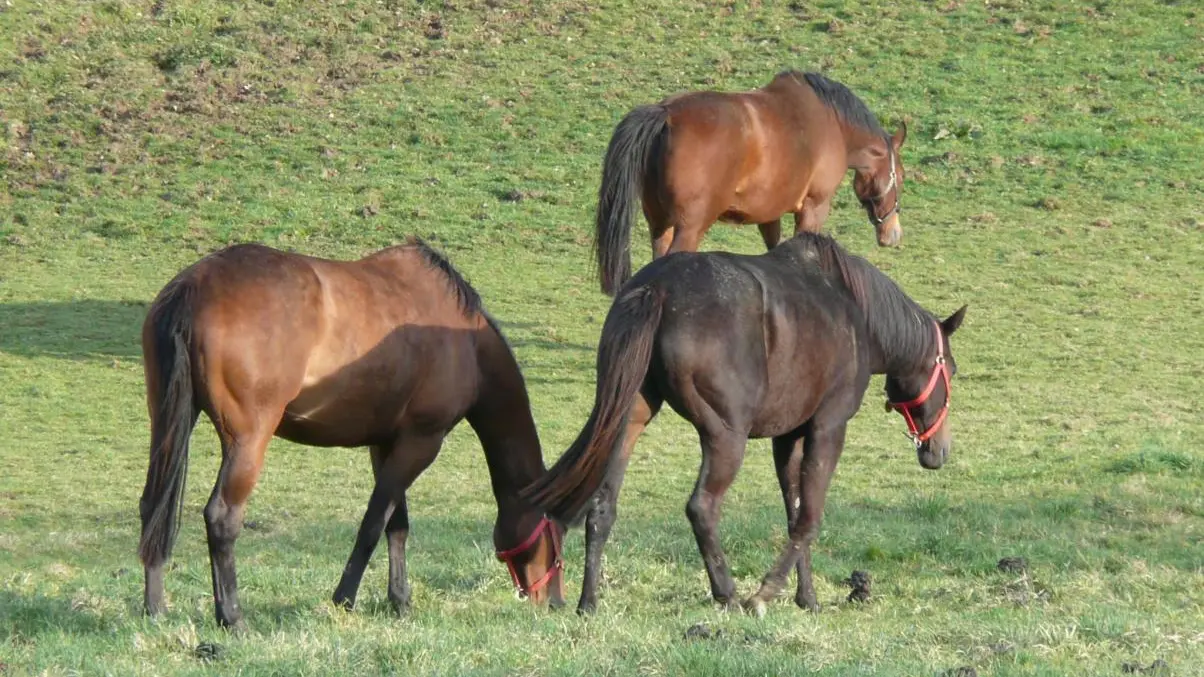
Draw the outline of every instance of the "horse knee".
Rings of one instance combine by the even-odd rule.
[[[227,542],[236,538],[241,530],[241,511],[230,506],[219,496],[215,496],[206,506],[203,511],[209,538],[222,542]]]
[[[703,494],[699,494],[692,497],[686,504],[685,511],[687,517],[691,523],[697,526],[703,524],[708,519],[713,501]]]
[[[817,537],[820,529],[820,521],[808,522],[804,522],[800,519],[796,523],[793,536],[795,540],[805,547],[810,547]]]
[[[609,492],[604,489],[596,500],[587,517],[587,528],[590,535],[596,533],[604,535],[608,533],[617,519],[617,502],[613,500]]]

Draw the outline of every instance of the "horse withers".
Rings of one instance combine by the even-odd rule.
[[[652,241],[653,259],[676,251],[696,251],[704,234],[715,221],[758,225],[767,249],[780,242],[781,215],[793,213],[796,232],[819,232],[828,216],[832,199],[849,168],[854,170],[853,190],[875,228],[880,246],[896,246],[903,238],[898,213],[904,170],[899,151],[906,137],[905,125],[889,136],[866,105],[845,86],[816,73],[785,71],[761,89],[731,93],[708,91],[683,93],[630,111],[615,129],[606,152],[597,206],[594,246],[602,290],[611,296],[631,276],[630,237],[637,202],[642,202]]]
[[[411,603],[404,556],[409,525],[406,489],[434,460],[448,432],[466,418],[481,441],[498,510],[492,538],[520,593],[539,603],[563,604],[560,543],[563,530],[517,492],[546,471],[524,381],[508,344],[471,287],[442,256],[417,240],[355,261],[337,261],[281,252],[262,245],[236,245],[210,255],[178,274],[157,296],[144,323],[142,339],[151,433],[150,460],[141,504],[142,529],[140,555],[145,567],[145,606],[152,616],[165,609],[163,570],[175,540],[183,497],[190,435],[202,411],[214,422],[223,449],[220,470],[205,511],[217,622],[228,627],[241,623],[233,546],[242,526],[245,505],[258,477],[272,436],[319,447],[368,446],[376,484],[333,600],[352,608],[366,564],[383,531],[387,538],[389,562],[388,598],[400,613]]]
[[[563,522],[574,523],[586,512],[586,564],[579,611],[594,610],[603,549],[615,520],[619,490],[635,441],[665,403],[695,426],[701,442],[702,466],[686,510],[709,577],[714,600],[732,604],[736,589],[718,538],[717,524],[724,496],[743,462],[747,439],[769,437],[787,514],[789,544],[747,604],[760,614],[785,583],[792,566],[798,570],[797,604],[817,611],[809,547],[818,534],[828,485],[844,445],[847,423],[859,409],[872,374],[884,374],[887,403],[903,412],[922,467],[938,469],[946,462],[952,440],[947,417],[951,375],[957,372],[949,341],[963,320],[965,307],[941,321],[915,303],[880,271],[823,235],[802,233],[760,257],[720,253],[678,253],[653,261],[624,286],[605,319],[598,352],[596,400],[590,416],[579,436],[548,473],[521,493]]]

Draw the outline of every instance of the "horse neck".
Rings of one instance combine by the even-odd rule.
[[[857,125],[853,125],[841,120],[839,124],[844,141],[848,159],[847,163],[850,168],[865,166],[865,151],[879,145],[885,147],[885,139],[880,135]]]
[[[542,475],[546,469],[523,378],[513,354],[492,324],[481,330],[481,337],[478,342],[478,357],[481,373],[481,385],[477,400],[466,417],[480,439],[491,478],[492,489],[499,508],[499,515],[532,510],[530,506],[518,498],[518,492]]]
[[[862,258],[833,250],[840,275],[860,308],[864,317],[871,357],[871,374],[907,373],[936,355],[936,334],[934,328],[935,318],[899,288],[895,282]]]

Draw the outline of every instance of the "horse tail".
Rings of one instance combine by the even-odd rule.
[[[656,290],[642,285],[628,291],[615,301],[604,324],[597,360],[598,379],[594,407],[584,427],[570,447],[543,477],[522,490],[522,495],[564,524],[574,524],[581,518],[585,507],[604,481],[625,429],[629,410],[647,375],[655,336],[662,315],[663,296]]]
[[[594,245],[602,291],[612,297],[631,275],[630,235],[635,217],[636,203],[649,170],[654,148],[668,131],[668,112],[662,104],[636,107],[626,115],[614,131],[605,156],[596,214],[596,229]]]
[[[143,329],[144,366],[152,426],[150,452],[146,481],[140,503],[142,526],[139,555],[145,566],[161,566],[169,557],[178,531],[186,478],[190,437],[198,415],[194,394],[189,344],[192,336],[193,293],[187,279],[177,278],[165,288],[151,308]]]

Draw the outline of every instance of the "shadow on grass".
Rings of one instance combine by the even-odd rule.
[[[140,332],[148,304],[141,301],[113,300],[82,300],[65,302],[41,302],[0,304],[0,351],[15,355],[34,357],[54,357],[77,360],[141,359]]]
[[[29,357],[56,357],[75,360],[141,359],[140,337],[141,327],[149,304],[143,301],[125,300],[83,300],[67,302],[43,302],[0,304],[0,352]],[[595,347],[569,342],[561,342],[535,337],[511,337],[506,337],[516,349],[593,352]],[[503,326],[528,329],[537,325],[517,323]]]
[[[531,322],[515,321],[509,321],[499,318],[495,318],[498,322],[504,336],[511,345],[517,349],[530,348],[558,351],[575,351],[592,353],[596,350],[595,346],[565,341],[558,341],[546,338],[531,336],[527,335],[537,331],[548,329],[549,325]]]
[[[45,633],[63,633],[75,635],[111,633],[113,625],[100,616],[85,609],[76,609],[68,599],[48,597],[41,594],[21,595],[9,590],[0,590],[0,634],[28,640]]]

